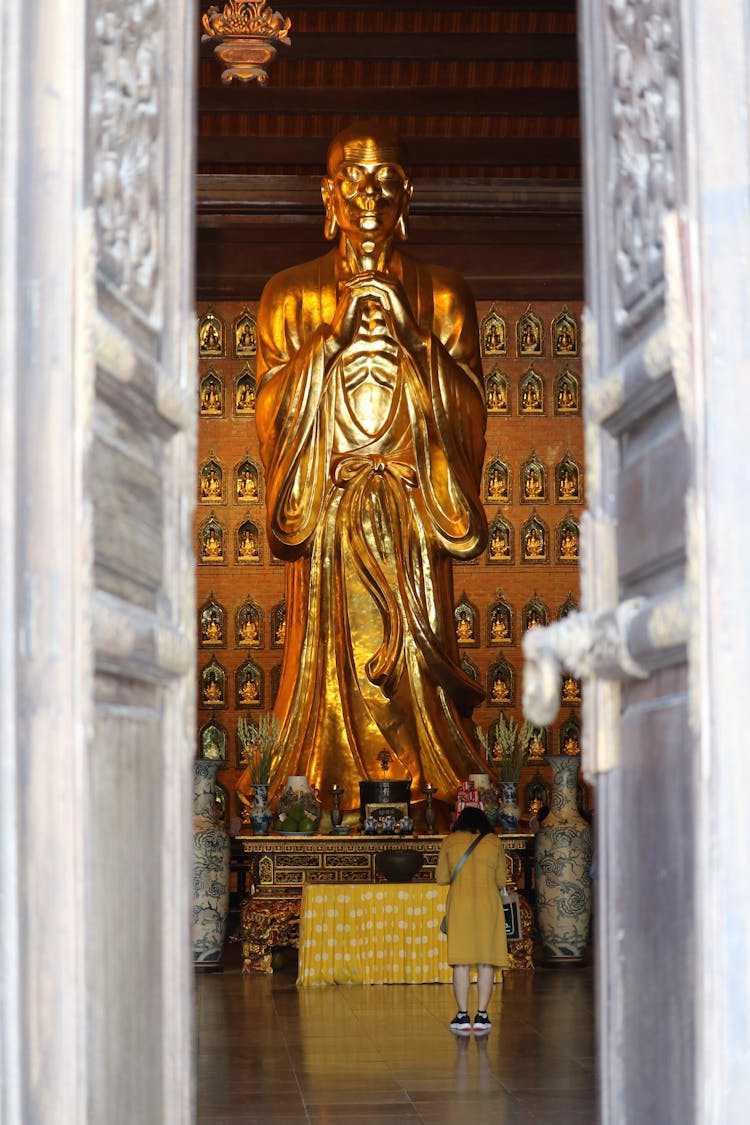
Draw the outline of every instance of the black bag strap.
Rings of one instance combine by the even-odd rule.
[[[458,873],[471,853],[483,839],[483,835],[479,835],[472,842],[463,854],[456,865],[451,877],[451,884],[456,877]]]

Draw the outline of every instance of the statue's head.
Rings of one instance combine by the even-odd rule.
[[[405,145],[390,129],[378,122],[354,122],[340,133],[330,143],[327,158],[327,175],[323,178],[321,188],[326,211],[325,237],[333,238],[339,229],[347,235],[360,241],[368,238],[377,242],[394,234],[405,240],[407,236],[406,223],[412,187],[406,168],[407,160]]]

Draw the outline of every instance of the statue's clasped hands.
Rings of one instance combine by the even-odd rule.
[[[366,304],[375,302],[382,308],[392,337],[403,350],[413,355],[424,347],[424,340],[400,281],[378,271],[366,271],[348,278],[343,284],[343,291],[338,303],[331,326],[332,336],[341,349],[348,347],[354,339],[360,321],[366,314]]]

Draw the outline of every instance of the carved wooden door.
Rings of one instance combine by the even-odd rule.
[[[190,826],[194,735],[194,572],[191,539],[196,407],[192,265],[193,84],[194,7],[155,0],[39,0],[31,14],[4,0],[0,38],[0,287],[3,327],[0,520],[4,555],[0,581],[0,643],[2,797],[0,801],[0,1118],[9,1125],[34,1122],[62,1125],[186,1122],[192,1119],[191,880]]]
[[[733,816],[738,794],[747,789],[748,555],[750,499],[747,470],[750,234],[747,11],[732,0],[717,6],[684,0],[583,0],[579,8],[584,124],[586,279],[585,417],[589,509],[582,528],[582,617],[530,635],[525,647],[531,660],[525,691],[533,710],[548,688],[558,693],[561,666],[584,676],[583,768],[596,787],[596,942],[602,1125],[745,1120],[750,1090],[747,1019],[750,991],[746,944],[750,915],[745,885],[750,856],[747,816]]]

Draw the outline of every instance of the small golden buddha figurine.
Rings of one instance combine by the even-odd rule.
[[[491,499],[507,499],[507,480],[496,466],[491,472],[488,485],[488,494]]]
[[[487,404],[488,410],[498,412],[507,410],[507,396],[505,386],[498,382],[494,382],[489,385],[488,389]]]
[[[249,412],[253,410],[255,406],[255,395],[251,386],[247,383],[241,383],[238,388],[236,400],[236,406],[239,412]]]
[[[286,637],[286,618],[284,617],[279,620],[276,630],[275,638],[276,644],[284,644]]]
[[[255,333],[253,332],[249,322],[245,321],[241,325],[237,334],[236,341],[238,350],[247,352],[255,349],[256,345],[256,340]]]
[[[580,746],[577,738],[571,734],[566,739],[563,745],[562,751],[564,755],[573,756],[580,754]]]
[[[474,635],[473,624],[466,611],[461,611],[456,626],[456,632],[459,643],[474,640]]]
[[[536,733],[529,742],[529,760],[538,760],[544,757],[545,753],[545,747],[540,735]]]
[[[556,350],[558,354],[571,354],[575,348],[573,335],[569,324],[564,320],[558,327],[556,341]]]
[[[563,470],[560,479],[560,496],[564,499],[572,499],[577,498],[578,492],[578,485],[576,480],[568,468]]]
[[[527,411],[541,410],[541,399],[538,387],[534,380],[530,380],[523,388],[522,399],[522,408]]]
[[[563,686],[562,697],[564,701],[574,701],[580,698],[580,688],[577,680],[571,676],[566,676],[563,682]]]
[[[535,499],[541,496],[543,491],[543,483],[539,471],[532,467],[527,472],[525,483],[525,499]]]
[[[213,611],[205,620],[203,629],[202,638],[204,642],[215,643],[220,642],[222,638],[222,632],[221,623],[217,612]]]
[[[201,353],[214,353],[220,349],[220,339],[218,330],[215,324],[210,320],[203,325],[200,336],[200,345],[199,349]]]
[[[214,703],[222,701],[223,697],[223,692],[215,673],[210,672],[204,686],[203,696],[205,702]]]
[[[211,732],[210,737],[203,749],[203,758],[209,760],[222,760],[222,754],[221,749],[216,739],[215,733]]]
[[[539,351],[540,346],[540,340],[538,328],[532,321],[527,321],[522,328],[521,339],[521,350],[527,353]]]
[[[565,380],[559,385],[557,404],[559,409],[563,409],[568,410],[577,408],[577,399],[569,382]]]
[[[257,685],[252,677],[248,677],[240,688],[239,696],[241,703],[253,703],[258,701],[259,694]]]
[[[492,617],[491,630],[491,637],[492,641],[497,642],[507,639],[508,635],[508,628],[506,620],[502,613]]]
[[[253,474],[248,470],[244,470],[237,481],[237,497],[241,500],[252,500],[257,498],[257,485]]]
[[[505,347],[505,338],[502,326],[497,320],[492,320],[486,325],[484,333],[484,349],[487,354],[496,354],[503,351]]]
[[[215,413],[220,413],[221,409],[221,399],[215,384],[212,380],[205,384],[201,396],[201,409],[204,414]]]
[[[214,528],[210,528],[207,533],[204,539],[204,545],[203,554],[204,558],[210,558],[214,559],[222,557],[222,544],[221,539]]]
[[[248,615],[240,625],[239,634],[239,639],[242,644],[251,645],[257,644],[259,638],[257,625],[253,617]]]
[[[207,474],[202,475],[201,490],[201,497],[204,499],[211,499],[221,495],[221,481],[215,469],[210,469]]]
[[[536,527],[532,526],[527,532],[525,538],[525,548],[527,557],[532,558],[542,558],[544,554],[544,545],[542,537],[539,531]]]
[[[256,540],[249,530],[245,530],[240,538],[238,554],[241,559],[254,559],[258,558],[258,552]]]
[[[494,559],[507,558],[509,555],[509,546],[508,542],[499,529],[494,529],[491,535],[489,549],[490,557]]]
[[[510,697],[508,686],[502,676],[498,674],[493,683],[491,693],[491,700],[494,702],[508,702]]]
[[[561,538],[560,545],[560,555],[561,559],[576,559],[578,556],[578,537],[569,529],[565,529]]]

